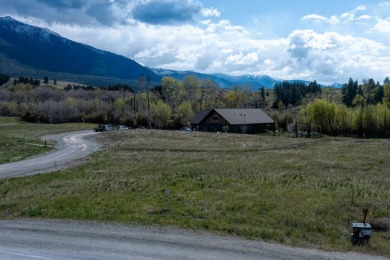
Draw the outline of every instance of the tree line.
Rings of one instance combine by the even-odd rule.
[[[288,107],[290,105],[295,106],[299,104],[303,99],[309,95],[316,97],[320,96],[322,92],[321,88],[316,81],[311,82],[308,84],[302,81],[291,82],[283,81],[285,82],[275,84],[274,88],[274,92],[275,100],[274,98],[273,108],[279,108],[282,106]]]
[[[389,137],[390,121],[390,83],[387,77],[383,84],[375,83],[372,79],[364,80],[360,83],[351,79],[341,89],[342,95],[341,102],[331,102],[321,95],[322,91],[321,87],[314,81],[308,84],[303,82],[284,82],[275,86],[274,95],[270,97],[269,90],[265,91],[263,87],[258,91],[253,91],[250,86],[236,86],[232,89],[228,90],[221,89],[216,82],[209,79],[200,79],[192,74],[179,81],[171,77],[164,77],[158,86],[153,85],[147,76],[140,76],[136,86],[118,85],[99,87],[74,85],[69,85],[62,89],[48,85],[30,85],[32,80],[20,77],[15,85],[0,89],[0,116],[17,116],[32,122],[59,123],[70,122],[82,122],[124,124],[135,127],[141,125],[151,128],[176,129],[189,124],[194,115],[200,111],[216,108],[263,108],[276,122],[276,128],[286,130],[294,124],[296,128],[309,133],[314,131],[329,135],[343,135],[365,137]]]
[[[319,132],[324,134],[338,136],[338,135],[364,137],[390,137],[390,81],[387,76],[382,85],[372,79],[364,80],[360,84],[355,80],[349,79],[348,83],[344,84],[341,91],[342,95],[341,103],[331,102],[322,99],[318,99],[306,105],[300,115],[300,122],[302,122],[304,129],[309,131],[314,129]]]
[[[326,135],[339,136],[372,137],[390,137],[390,107],[388,103],[383,103],[374,105],[370,104],[363,107],[350,108],[343,104],[339,104],[321,99],[318,99],[313,102],[308,104],[301,112],[300,119],[297,124],[301,123],[300,128],[308,132],[315,131]]]
[[[353,81],[351,77],[348,83],[344,84],[342,88],[342,103],[348,107],[352,107],[378,104],[384,102],[383,98],[387,97],[390,92],[390,81],[388,77],[386,77],[382,85],[378,82],[375,83],[374,79],[363,80],[362,84],[358,84],[357,80]],[[388,100],[385,101],[388,102]]]
[[[223,90],[216,83],[209,79],[200,79],[193,75],[185,77],[182,81],[169,77],[164,77],[158,86],[153,86],[148,76],[140,76],[136,87],[118,84],[112,86],[98,87],[74,85],[69,85],[62,89],[48,85],[40,85],[30,84],[30,80],[20,80],[14,86],[0,89],[0,116],[17,116],[32,122],[59,123],[80,121],[85,122],[123,124],[131,126],[144,125],[151,128],[175,129],[187,125],[195,114],[201,110],[216,108],[252,108],[265,106],[264,93],[258,92],[253,92],[249,86],[237,86],[230,91]]]

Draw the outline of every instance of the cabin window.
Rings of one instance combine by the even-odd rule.
[[[213,121],[218,121],[219,119],[220,118],[216,115],[212,116],[212,118]]]

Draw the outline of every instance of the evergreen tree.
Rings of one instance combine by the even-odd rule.
[[[265,100],[265,92],[264,87],[261,87],[260,92],[260,93],[262,100]]]
[[[354,82],[351,77],[349,80],[348,84],[344,84],[342,88],[342,102],[348,107],[349,107],[353,106],[353,102],[355,98],[358,93],[358,85],[357,81]]]
[[[375,104],[382,103],[384,96],[384,86],[379,84],[379,83],[378,81],[377,86],[375,90]]]
[[[290,104],[294,106],[299,104],[300,101],[309,94],[317,95],[321,93],[322,91],[319,85],[314,81],[307,85],[303,82],[299,81],[300,82],[294,82],[290,83],[290,82],[285,81],[281,84],[276,84],[274,88],[275,98],[273,105],[273,108],[277,108],[279,101],[282,101],[283,105],[287,107]]]

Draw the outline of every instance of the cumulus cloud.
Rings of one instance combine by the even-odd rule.
[[[336,33],[329,33],[319,34],[311,30],[306,30],[302,31],[295,31],[289,37],[289,44],[287,51],[290,55],[290,61],[288,64],[292,71],[307,71],[311,77],[316,74],[318,79],[323,80],[332,76],[345,79],[347,77],[355,75],[363,78],[369,75],[382,75],[377,73],[379,72],[385,75],[385,69],[376,65],[378,58],[387,64],[390,64],[390,58],[381,59],[390,49],[386,45],[373,41],[364,38],[354,37],[350,35],[343,35]]]
[[[377,22],[374,27],[374,30],[384,33],[389,33],[390,31],[390,18],[386,19],[377,19]]]
[[[227,58],[225,64],[230,65],[228,64],[235,65],[241,65],[245,66],[252,65],[258,62],[258,56],[256,52],[250,52],[252,53],[243,54],[241,51],[239,54],[231,55],[228,57]]]
[[[221,11],[215,8],[204,8],[202,11],[202,15],[206,17],[220,17],[221,15]]]

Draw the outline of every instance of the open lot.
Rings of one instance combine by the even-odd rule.
[[[0,181],[0,218],[31,217],[110,221],[151,225],[175,226],[184,228],[213,231],[297,246],[341,251],[350,250],[381,255],[390,256],[390,233],[375,233],[368,247],[351,247],[349,239],[352,221],[361,221],[363,207],[370,207],[372,214],[369,219],[390,216],[390,188],[389,168],[390,140],[365,140],[338,138],[300,139],[259,135],[240,135],[169,131],[132,130],[120,132],[106,132],[97,136],[107,149],[94,155],[87,164],[52,174]],[[23,123],[26,132],[19,136],[37,137],[37,133],[27,134],[32,129]],[[14,128],[19,128],[19,123],[15,123]]]

